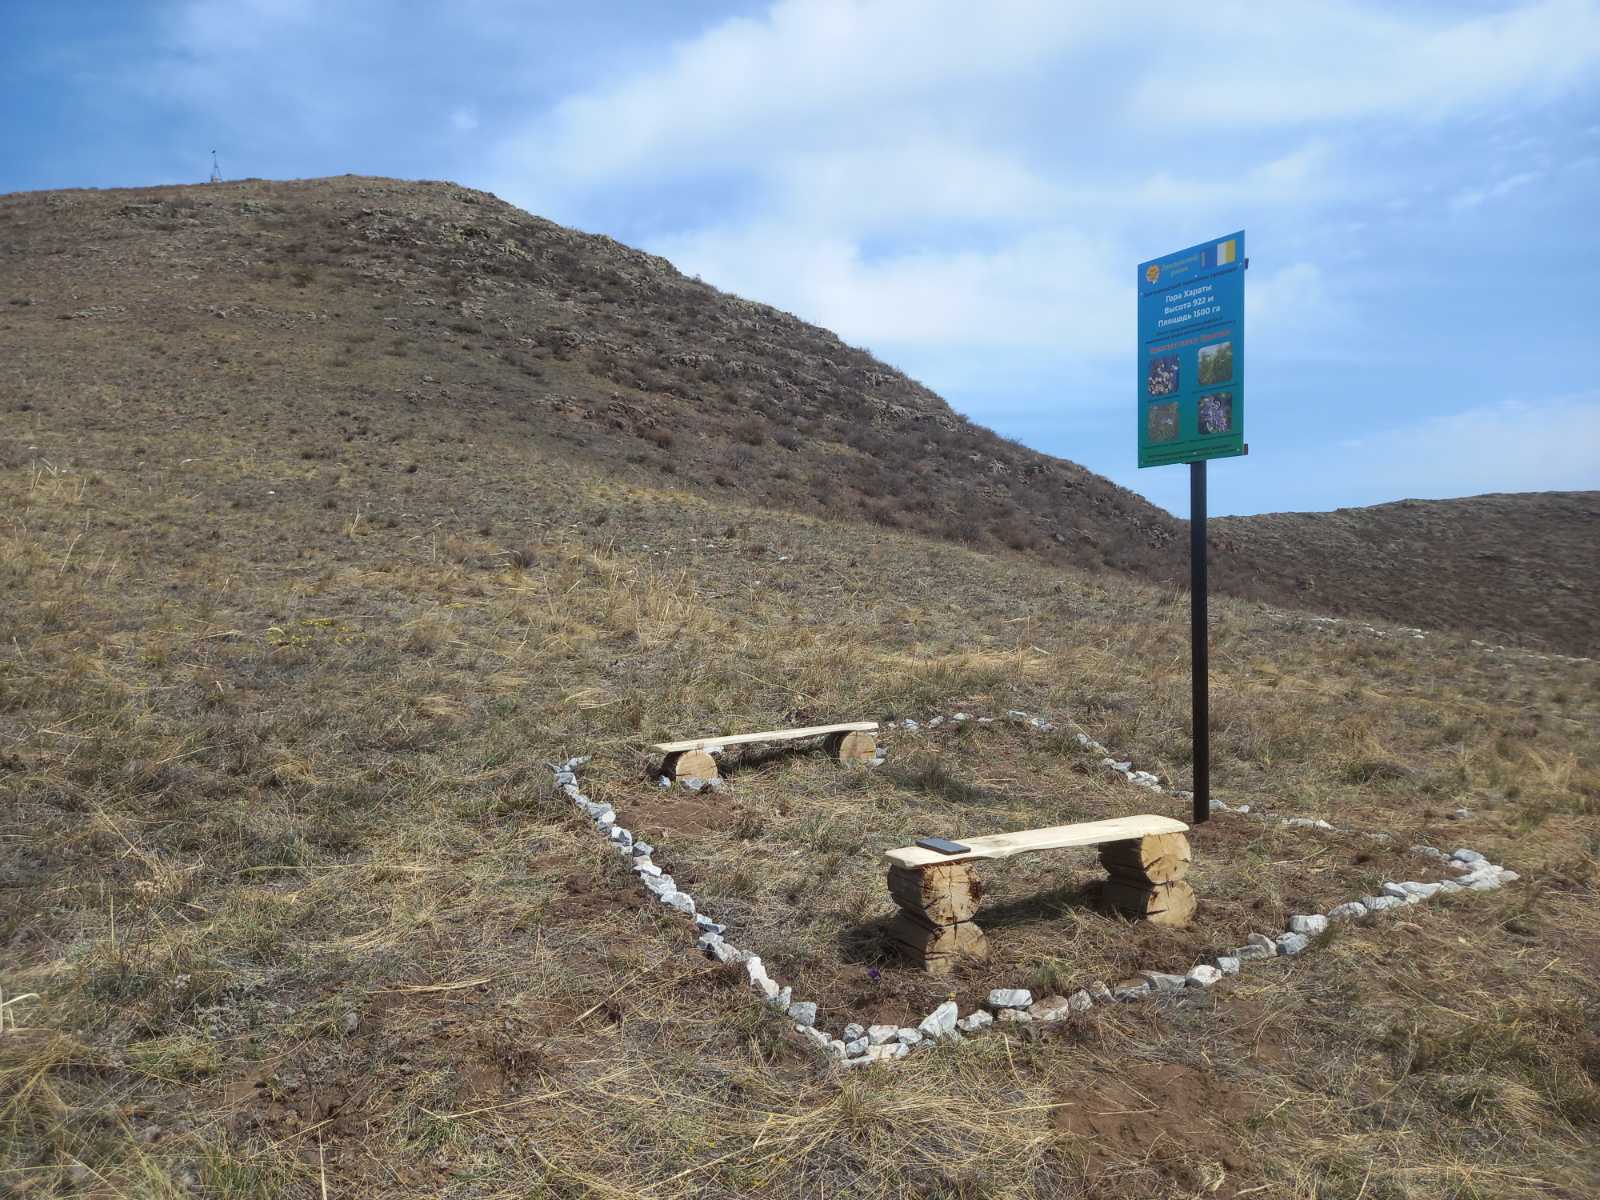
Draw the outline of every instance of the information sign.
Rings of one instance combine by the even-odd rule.
[[[1244,454],[1244,306],[1245,236],[1242,231],[1138,265],[1137,445],[1139,467],[1189,463]]]

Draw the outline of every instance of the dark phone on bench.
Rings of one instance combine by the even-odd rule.
[[[960,843],[939,837],[925,837],[917,840],[917,846],[945,854],[957,854],[969,852],[970,847]]]

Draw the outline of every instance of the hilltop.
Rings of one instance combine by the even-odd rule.
[[[1181,587],[1187,580],[1186,524],[1077,464],[1037,453],[965,420],[928,389],[821,328],[683,276],[663,259],[528,215],[487,194],[449,184],[347,177],[297,182],[27,194],[0,197],[0,257],[9,294],[0,298],[0,324],[18,356],[6,365],[10,411],[61,403],[61,393],[115,395],[98,420],[134,419],[158,396],[164,413],[198,427],[252,425],[293,440],[306,461],[366,463],[385,473],[409,468],[378,453],[429,425],[492,456],[511,445],[600,468],[619,481],[686,489],[781,511],[854,520]],[[1213,586],[1238,596],[1338,613],[1473,630],[1497,640],[1589,654],[1600,635],[1600,612],[1585,600],[1600,583],[1595,494],[1406,503],[1334,514],[1242,518],[1220,523],[1213,544]],[[13,440],[0,445],[14,463],[30,452]]]

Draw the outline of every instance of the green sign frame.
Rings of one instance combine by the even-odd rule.
[[[1137,443],[1139,468],[1203,461],[1245,454],[1244,320],[1245,234],[1242,230],[1138,265]]]

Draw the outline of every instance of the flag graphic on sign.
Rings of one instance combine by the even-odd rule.
[[[1230,239],[1217,244],[1217,265],[1232,264],[1236,259],[1236,248],[1234,240]]]

